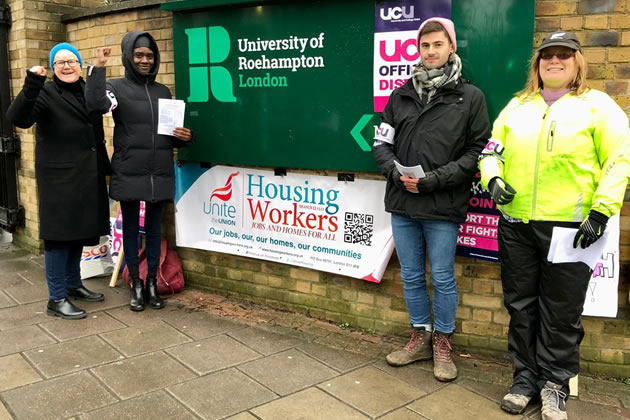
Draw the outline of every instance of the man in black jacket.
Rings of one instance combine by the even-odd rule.
[[[132,284],[130,310],[143,311],[145,292],[150,306],[156,310],[165,306],[157,293],[157,274],[160,257],[161,220],[165,203],[175,197],[175,186],[173,156],[173,148],[186,145],[192,138],[191,130],[183,127],[175,128],[172,135],[157,134],[159,99],[171,99],[170,90],[166,86],[155,81],[160,66],[160,56],[156,41],[147,31],[133,31],[124,36],[121,45],[125,77],[111,80],[105,85],[105,68],[110,48],[98,48],[98,66],[89,69],[87,88],[97,93],[87,95],[89,108],[104,112],[111,111],[115,122],[114,135],[114,152],[112,158],[112,173],[109,191],[111,198],[120,201],[123,223],[123,244]],[[144,220],[148,269],[145,291],[139,270],[138,253],[139,209],[140,201],[144,201],[146,205]]]
[[[385,200],[386,211],[392,213],[392,229],[403,281],[403,288],[413,330],[411,339],[405,347],[388,355],[386,360],[390,365],[401,366],[420,360],[434,359],[434,375],[438,380],[449,381],[457,378],[457,369],[451,358],[451,338],[455,328],[455,317],[458,301],[454,266],[459,224],[466,219],[471,182],[476,170],[478,156],[490,136],[490,130],[484,94],[477,88],[461,80],[461,61],[455,53],[457,48],[454,25],[450,20],[442,18],[430,18],[419,27],[418,44],[421,60],[414,68],[412,76],[404,85],[392,92],[382,116],[382,122],[375,137],[373,152],[375,159],[387,181]],[[426,252],[431,264],[431,279],[434,289],[434,328],[431,323],[429,296],[427,292],[425,274]],[[396,168],[394,160],[407,167],[420,165],[427,176],[418,178],[401,175]]]

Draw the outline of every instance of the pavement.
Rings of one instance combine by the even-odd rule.
[[[46,316],[47,293],[42,256],[34,256],[10,243],[0,243],[0,419],[221,419],[243,420],[266,419],[384,419],[388,420],[453,419],[540,419],[540,406],[532,403],[523,415],[515,416],[503,412],[498,404],[510,385],[511,369],[509,363],[456,352],[459,377],[452,383],[440,383],[433,378],[431,361],[400,368],[388,367],[383,355],[404,344],[403,338],[382,336],[290,312],[273,310],[243,301],[187,290],[168,300],[165,309],[136,313],[128,310],[129,291],[121,286],[108,288],[109,278],[86,279],[85,287],[105,293],[105,302],[78,304],[88,311],[88,317],[77,322]],[[569,420],[630,419],[630,385],[579,375],[579,398],[568,401]]]

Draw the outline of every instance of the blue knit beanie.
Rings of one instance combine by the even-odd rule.
[[[81,70],[82,69],[83,63],[82,59],[78,51],[75,47],[68,43],[61,43],[56,45],[51,49],[49,57],[49,63],[50,69],[53,69],[53,65],[54,65],[53,61],[56,54],[61,50],[68,50],[74,54],[77,58],[79,62]]]

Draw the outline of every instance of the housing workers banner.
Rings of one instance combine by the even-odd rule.
[[[353,182],[338,181],[335,177],[315,176],[290,173],[284,176],[275,176],[274,172],[235,167],[217,166],[202,168],[199,163],[184,162],[183,166],[177,167],[176,218],[177,245],[238,255],[316,269],[379,283],[393,250],[393,243],[389,215],[384,211],[382,199],[386,182],[357,179]]]
[[[397,1],[377,1],[375,6],[373,88],[373,94],[374,112],[382,112],[392,91],[406,82],[411,74],[412,66],[418,62],[417,37],[418,28],[423,21],[431,17],[451,18],[451,0],[433,0],[429,1],[417,0],[399,0]]]

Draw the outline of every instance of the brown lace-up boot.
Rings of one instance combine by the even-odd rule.
[[[433,334],[433,349],[434,371],[434,375],[437,380],[445,382],[454,380],[457,376],[457,369],[451,357],[452,348],[451,343],[451,338],[452,334],[445,334],[435,331]]]
[[[432,358],[431,337],[431,333],[422,328],[414,328],[412,331],[412,335],[410,340],[406,346],[401,350],[395,351],[386,356],[387,363],[393,366],[403,366],[421,360],[428,360]]]

